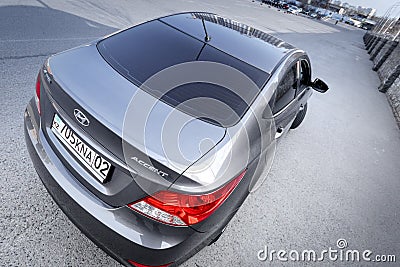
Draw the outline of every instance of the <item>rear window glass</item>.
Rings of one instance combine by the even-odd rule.
[[[203,42],[157,20],[154,20],[121,32],[99,42],[97,46],[102,57],[118,72],[137,86],[142,85],[147,79],[164,69],[182,63],[196,61],[207,61],[221,63],[232,67],[247,75],[260,89],[268,78],[269,74],[259,69],[229,55]],[[166,92],[142,89],[170,105],[179,109],[191,115],[225,127],[235,125],[249,107],[246,103],[251,103],[258,94],[254,90],[250,92],[249,88],[240,88],[238,92],[233,92],[217,85],[199,82],[182,85]],[[217,100],[212,106],[208,105],[202,106],[195,101],[186,101],[196,97],[205,97]]]

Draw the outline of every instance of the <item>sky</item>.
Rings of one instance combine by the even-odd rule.
[[[397,2],[399,2],[400,4],[400,1],[396,0],[341,0],[342,2],[346,2],[352,5],[358,6],[371,7],[377,9],[377,15],[384,15],[388,8],[389,8]]]

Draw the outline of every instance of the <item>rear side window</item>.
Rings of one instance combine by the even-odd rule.
[[[301,60],[300,65],[300,77],[299,75],[300,82],[300,86],[308,86],[311,82],[311,72],[309,62],[305,60]]]
[[[294,66],[290,68],[278,85],[277,90],[276,88],[275,102],[273,106],[273,115],[281,110],[286,106],[294,99],[297,87],[297,64],[294,65]]]
[[[195,61],[207,61],[221,63],[232,67],[247,75],[260,89],[269,77],[269,74],[221,51],[206,43],[169,26],[161,21],[155,20],[134,27],[100,41],[97,46],[99,52],[106,61],[118,72],[133,83],[139,86],[152,76],[162,70],[177,64]],[[166,92],[142,89],[160,99],[168,104],[196,117],[200,117],[212,123],[226,127],[236,124],[249,108],[246,103],[252,103],[258,93],[245,88],[240,88],[238,92],[232,92],[219,86],[205,83],[193,82],[195,83],[183,85]],[[200,106],[194,101],[186,101],[196,97],[202,97],[216,99],[215,106]],[[227,107],[236,114],[228,114]],[[219,101],[222,106],[217,106]]]

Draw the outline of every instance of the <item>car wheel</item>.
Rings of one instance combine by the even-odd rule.
[[[300,125],[304,119],[307,111],[307,103],[306,103],[303,108],[303,109],[299,111],[297,115],[290,128],[290,129],[294,129],[298,127],[299,125],[300,127]]]

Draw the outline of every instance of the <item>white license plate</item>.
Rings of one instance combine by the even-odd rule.
[[[101,182],[103,183],[106,179],[110,171],[112,165],[106,160],[99,155],[78,137],[62,119],[55,113],[53,120],[51,129],[60,141],[65,144],[68,149],[90,172],[93,175]]]

